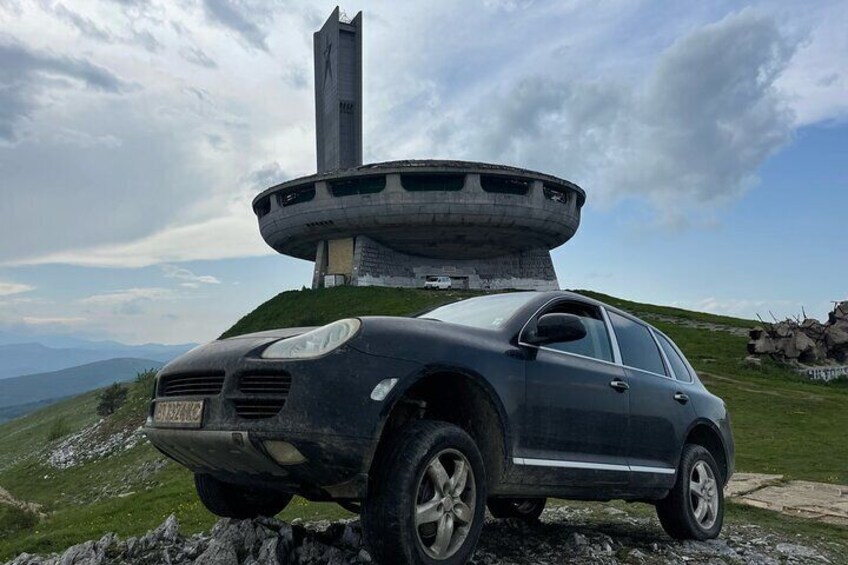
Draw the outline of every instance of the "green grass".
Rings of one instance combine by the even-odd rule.
[[[216,520],[196,498],[190,473],[172,462],[148,477],[136,472],[161,460],[161,456],[147,444],[110,457],[63,470],[52,469],[33,453],[97,421],[97,391],[51,405],[51,406],[0,426],[0,484],[19,499],[41,503],[50,516],[42,521],[11,530],[7,524],[16,523],[7,508],[0,506],[0,561],[23,551],[49,553],[114,530],[121,536],[138,535],[158,525],[172,512],[176,514],[186,534],[207,529]],[[731,333],[693,327],[693,323],[740,328],[750,327],[755,322],[659,306],[634,303],[585,291],[580,291],[648,319],[680,344],[710,390],[727,401],[732,417],[737,450],[737,471],[780,473],[786,477],[848,484],[848,442],[844,441],[844,430],[848,430],[848,386],[828,386],[804,381],[789,369],[767,362],[755,367],[744,362],[746,338]],[[229,336],[281,327],[323,324],[344,317],[360,315],[406,315],[477,293],[456,291],[442,292],[402,289],[344,287],[332,289],[283,292],[244,317],[223,335]],[[730,504],[729,520],[747,521],[844,542],[848,530]],[[104,437],[120,429],[138,427],[145,418],[152,385],[151,374],[131,384],[127,402],[101,426]],[[281,518],[330,519],[349,515],[335,504],[315,504],[296,498]]]
[[[654,316],[668,316],[687,321],[713,324],[746,329],[759,325],[758,321],[749,320],[701,312],[697,312],[674,307],[654,305],[634,302],[587,290],[575,290],[574,292],[590,297],[629,312],[635,315],[647,318]]]
[[[480,294],[472,291],[428,291],[421,289],[386,288],[374,287],[338,287],[336,288],[284,292],[271,299],[241,319],[221,336],[227,337],[285,327],[311,326],[322,325],[346,317],[376,315],[405,316],[456,300]]]

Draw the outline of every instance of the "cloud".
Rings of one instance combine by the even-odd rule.
[[[205,11],[207,18],[231,31],[253,48],[268,52],[266,40],[267,35],[252,18],[264,14],[259,6],[247,6],[240,2],[229,0],[204,0]]]
[[[98,314],[102,315],[101,311],[107,309],[115,315],[128,316],[135,316],[145,313],[145,305],[154,302],[165,300],[172,300],[177,297],[173,290],[164,288],[149,287],[145,288],[132,288],[93,295],[79,300],[78,303],[84,307],[92,314]]]
[[[35,289],[34,287],[26,284],[15,283],[5,282],[0,281],[0,296],[6,296],[28,292]]]
[[[111,93],[124,92],[128,87],[124,82],[108,70],[81,58],[54,55],[50,53],[34,51],[18,43],[6,41],[0,43],[0,139],[11,143],[17,140],[17,125],[24,119],[30,116],[38,106],[39,97],[47,90],[68,88],[67,80],[79,83],[89,90]]]
[[[79,300],[80,304],[96,306],[111,306],[120,305],[141,300],[156,300],[173,298],[174,294],[172,290],[164,288],[150,287],[145,288],[132,288],[93,295]]]
[[[171,278],[183,281],[182,285],[192,288],[196,288],[198,284],[220,284],[221,281],[216,277],[209,275],[196,275],[191,270],[170,264],[162,264],[161,268],[166,278]]]
[[[672,226],[732,200],[758,184],[757,171],[768,158],[790,141],[795,121],[787,100],[774,85],[789,63],[797,45],[782,35],[773,19],[748,9],[695,30],[663,50],[650,73],[634,85],[612,78],[557,78],[549,74],[533,74],[519,79],[511,86],[497,85],[492,91],[478,94],[487,104],[475,104],[468,110],[449,108],[442,118],[422,127],[425,144],[411,147],[408,142],[398,142],[399,151],[425,151],[490,161],[504,161],[550,172],[578,182],[587,189],[592,204],[609,204],[626,197],[647,197],[663,222]],[[386,146],[399,141],[392,135],[385,142]],[[408,136],[410,130],[402,128],[400,135]],[[455,124],[475,124],[471,127],[459,127]]]
[[[77,325],[86,323],[88,319],[81,317],[36,317],[26,316],[22,318],[22,322],[27,325],[41,326],[54,325],[64,326],[73,325]]]
[[[283,74],[283,81],[288,85],[295,89],[304,89],[309,85],[308,74],[307,70],[303,66],[295,65],[288,65]]]
[[[837,2],[826,6],[826,10],[811,6],[806,16],[815,18],[812,22],[806,21],[803,27],[810,28],[809,34],[801,44],[789,68],[777,81],[779,88],[788,95],[796,115],[796,125],[802,126],[824,121],[848,121],[848,35],[845,31],[848,20],[848,4]]]
[[[205,53],[205,52],[198,48],[190,46],[185,46],[179,50],[180,56],[187,61],[199,66],[210,69],[214,69],[218,67],[217,63]]]
[[[7,266],[50,264],[69,264],[94,267],[124,267],[133,268],[157,265],[166,262],[175,262],[269,255],[276,253],[261,240],[252,212],[247,207],[241,214],[219,218],[195,224],[165,229],[154,234],[128,243],[109,244],[87,248],[71,250],[8,262]]]
[[[63,21],[69,24],[75,28],[82,34],[94,40],[109,43],[113,42],[114,38],[111,32],[95,23],[94,21],[68,8],[63,3],[58,3],[52,6],[53,12]]]

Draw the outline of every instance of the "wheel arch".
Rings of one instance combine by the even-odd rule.
[[[721,473],[722,484],[725,485],[729,479],[729,455],[727,446],[717,425],[711,421],[706,419],[699,419],[692,423],[687,431],[681,452],[686,444],[693,444],[700,445],[709,451],[715,459]]]
[[[484,461],[490,488],[498,482],[502,476],[511,453],[509,421],[505,409],[498,393],[485,377],[475,371],[453,366],[440,365],[425,367],[417,374],[401,381],[390,394],[381,413],[380,423],[377,429],[373,449],[366,464],[369,476],[369,482],[384,446],[405,424],[416,419],[432,419],[446,421],[457,425],[470,434],[479,448]],[[441,392],[434,402],[437,384]],[[491,434],[493,424],[499,433]],[[449,383],[443,379],[452,379]]]

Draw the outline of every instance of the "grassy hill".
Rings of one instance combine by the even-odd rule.
[[[4,421],[4,414],[16,417],[49,402],[99,388],[115,382],[124,382],[133,379],[138,373],[148,369],[158,369],[164,364],[159,361],[130,358],[117,358],[87,364],[51,372],[0,379],[0,422]]]
[[[22,551],[39,552],[56,551],[73,543],[98,537],[108,530],[131,536],[158,525],[171,511],[176,513],[186,533],[208,528],[216,519],[203,509],[194,493],[190,473],[162,458],[153,448],[133,434],[144,418],[151,385],[148,376],[132,384],[128,402],[116,414],[101,422],[95,414],[96,393],[74,397],[0,426],[0,485],[20,500],[41,504],[49,515],[39,522],[24,522],[17,510],[0,505],[0,561]],[[848,425],[848,389],[843,385],[821,385],[803,381],[792,372],[769,362],[756,367],[746,363],[744,330],[754,322],[626,301],[581,291],[641,316],[669,334],[681,346],[710,389],[727,400],[732,416],[737,446],[737,469],[741,471],[780,473],[789,477],[848,484],[848,444],[842,436]],[[241,319],[223,335],[228,336],[279,327],[313,325],[349,316],[371,314],[407,314],[469,295],[469,291],[427,292],[420,289],[344,288],[283,292]],[[731,506],[728,520],[740,522],[755,520],[789,530],[848,540],[847,530],[781,517],[752,509]],[[49,460],[69,445],[84,453],[111,440],[118,437],[117,448],[100,459],[83,460],[65,468],[54,467]],[[332,518],[347,514],[336,506],[296,500],[281,517]]]

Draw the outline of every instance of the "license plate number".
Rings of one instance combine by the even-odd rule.
[[[203,408],[203,400],[196,400],[194,401],[160,401],[156,403],[154,413],[154,421],[157,425],[180,427],[200,427],[202,422]]]

